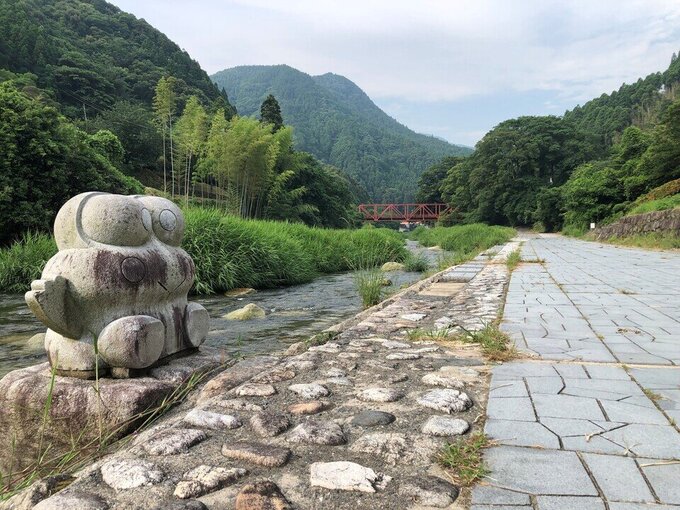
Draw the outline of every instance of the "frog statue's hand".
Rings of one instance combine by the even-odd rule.
[[[53,279],[34,280],[31,285],[31,290],[25,294],[25,299],[29,307],[38,319],[50,329],[68,338],[77,339],[81,336],[82,332],[74,318],[70,317],[66,308],[66,303],[68,288],[68,283],[66,279],[61,276],[57,276]]]

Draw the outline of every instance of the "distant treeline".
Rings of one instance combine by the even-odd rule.
[[[578,107],[562,116],[522,117],[502,122],[485,135],[470,158],[447,158],[429,168],[419,182],[418,201],[444,202],[453,206],[456,211],[444,219],[444,223],[472,223],[481,221],[499,225],[529,226],[552,231],[563,229],[574,232],[584,231],[591,222],[609,221],[633,209],[636,200],[658,187],[680,177],[680,61],[674,53],[668,70],[656,73]],[[667,193],[678,193],[676,187],[666,186]]]

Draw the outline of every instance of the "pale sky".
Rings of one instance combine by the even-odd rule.
[[[676,0],[447,0],[335,0],[113,0],[114,4],[158,28],[196,59],[209,74],[237,65],[286,64],[313,75],[329,72],[343,75],[355,82],[387,113],[418,132],[436,135],[455,143],[473,146],[488,130],[503,120],[521,115],[561,114],[578,104],[667,67],[673,52],[680,50],[680,1]]]

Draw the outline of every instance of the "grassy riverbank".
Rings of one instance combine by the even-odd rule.
[[[388,261],[402,261],[408,256],[402,237],[397,232],[386,229],[367,228],[358,230],[335,230],[312,228],[299,224],[269,221],[243,220],[211,209],[191,208],[185,211],[186,227],[183,246],[193,258],[197,269],[194,293],[210,294],[238,287],[260,288],[304,283],[312,280],[320,274],[376,266]],[[56,252],[56,245],[50,236],[43,234],[26,234],[22,240],[0,251],[0,292],[18,293],[27,291],[32,280],[38,278],[46,261]]]
[[[449,227],[437,227],[429,229],[418,226],[409,236],[424,246],[438,246],[447,251],[453,252],[453,255],[440,263],[440,269],[454,264],[458,264],[473,258],[481,252],[493,246],[507,242],[517,234],[513,228],[496,226],[490,226],[483,224],[472,224]]]

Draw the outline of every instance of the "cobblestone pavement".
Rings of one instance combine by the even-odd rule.
[[[526,237],[522,249],[523,260],[535,262],[522,264],[514,271],[509,285],[502,326],[530,358],[493,368],[485,431],[498,445],[487,451],[486,459],[492,472],[486,483],[473,489],[472,510],[494,510],[531,508],[539,510],[662,510],[680,507],[680,254],[629,249],[547,235]]]
[[[410,341],[407,332],[416,328],[432,331],[456,324],[475,330],[498,317],[509,275],[503,257],[518,245],[511,243],[495,254],[496,250],[418,284],[336,329],[337,335],[332,341],[311,347],[295,344],[283,355],[248,358],[225,370],[149,429],[133,437],[131,443],[82,470],[67,488],[46,499],[51,482],[42,481],[0,508],[14,510],[34,507],[38,510],[78,509],[83,510],[167,510],[374,509],[454,508],[459,491],[435,460],[443,442],[477,428],[487,400],[488,368],[477,346],[440,345],[433,341]]]

